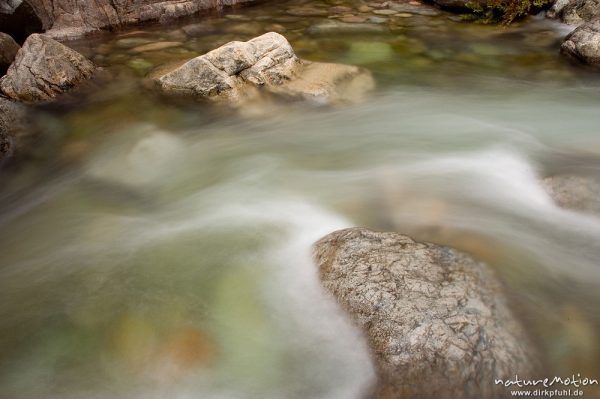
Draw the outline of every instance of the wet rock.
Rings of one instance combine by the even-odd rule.
[[[167,41],[163,42],[157,42],[145,44],[137,47],[134,47],[131,51],[135,53],[141,53],[146,52],[163,50],[178,47],[179,47],[183,44],[180,42]]]
[[[4,33],[0,32],[0,76],[4,75],[9,67],[13,62],[20,47],[14,40],[12,37]]]
[[[152,40],[148,38],[140,37],[126,37],[116,41],[115,44],[116,47],[122,49],[128,49],[140,46],[147,44],[152,43]]]
[[[567,36],[561,46],[561,53],[574,60],[596,67],[600,67],[600,18],[591,22],[585,23],[577,28]]]
[[[378,392],[377,398],[504,398],[508,389],[493,384],[494,378],[513,378],[516,372],[520,377],[531,376],[534,371],[534,354],[522,328],[510,311],[503,295],[501,285],[487,266],[453,249],[428,243],[420,243],[398,233],[381,233],[359,228],[336,231],[315,243],[314,254],[324,287],[334,295],[341,305],[366,333],[377,365],[381,383]]]
[[[542,183],[547,192],[560,207],[592,213],[600,216],[600,179],[595,179],[591,177],[567,175],[559,175],[544,179]]]
[[[361,95],[369,91],[374,85],[371,75],[358,67],[332,64],[314,63],[298,59],[288,41],[279,33],[271,32],[245,42],[231,42],[202,56],[195,58],[179,67],[155,79],[156,84],[163,93],[168,94],[227,101],[232,104],[241,104],[256,99],[258,87],[269,93],[294,99],[299,98],[309,99],[319,102],[331,103],[357,100]]]
[[[31,130],[27,122],[26,110],[23,105],[0,96],[0,165],[20,149],[23,145],[23,143],[28,136]]]
[[[80,54],[73,50],[44,35],[38,34],[33,34],[26,41],[17,54],[16,58],[6,75],[0,81],[0,91],[6,96],[16,100],[31,103],[48,101],[69,90],[86,80],[92,77],[96,69],[93,63]]]

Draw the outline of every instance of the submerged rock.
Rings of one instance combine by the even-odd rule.
[[[18,151],[31,131],[28,125],[25,106],[0,96],[0,164]]]
[[[16,43],[12,37],[4,33],[0,32],[0,76],[4,75],[9,67],[15,59],[16,55],[20,48],[20,46]]]
[[[487,266],[455,250],[434,244],[414,242],[411,238],[395,233],[381,233],[361,228],[354,228],[334,232],[315,243],[314,253],[323,284],[367,334],[373,354],[377,363],[381,381],[378,398],[498,398],[506,396],[508,389],[494,384],[494,378],[509,378],[530,376],[534,371],[533,350],[522,328],[510,311],[503,295],[501,285]]]
[[[561,46],[561,53],[577,61],[585,63],[595,67],[600,67],[600,19],[595,20],[584,24],[577,28],[567,36]]]
[[[559,175],[546,178],[542,183],[547,192],[558,205],[565,208],[593,213],[600,216],[600,179],[595,179],[591,177],[566,175]]]
[[[288,41],[278,33],[270,32],[246,42],[230,42],[206,54],[196,58],[155,79],[156,84],[162,92],[171,95],[181,95],[199,98],[226,100],[232,103],[242,103],[258,98],[258,88],[265,89],[268,93],[292,98],[304,98],[327,103],[349,101],[355,101],[374,86],[373,79],[369,73],[358,67],[334,64],[314,63],[298,59]]]
[[[38,34],[33,34],[26,41],[18,53],[14,62],[9,69],[5,77],[0,80],[0,91],[5,95],[15,100],[31,103],[48,101],[69,90],[91,77],[96,69],[93,63],[75,51],[44,35]]]

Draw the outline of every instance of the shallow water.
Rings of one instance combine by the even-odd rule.
[[[320,287],[309,253],[312,242],[335,229],[357,225],[400,232],[462,249],[491,264],[505,283],[511,302],[539,348],[549,375],[581,373],[594,378],[600,364],[600,272],[600,218],[556,207],[539,183],[544,176],[563,173],[600,176],[600,78],[559,58],[557,45],[568,29],[536,17],[508,28],[457,23],[447,15],[391,17],[382,22],[380,32],[318,32],[332,17],[331,5],[357,6],[350,0],[316,4],[325,16],[292,16],[309,1],[290,1],[229,10],[225,14],[190,18],[168,26],[143,26],[70,43],[114,75],[112,81],[62,105],[40,108],[35,123],[45,133],[33,153],[2,175],[0,224],[0,377],[0,398],[362,398],[375,378],[364,340]],[[142,77],[161,65],[193,57],[230,40],[244,40],[270,30],[283,32],[303,59],[360,64],[374,73],[379,87],[367,103],[331,109],[312,104],[283,105],[248,115],[197,104],[172,104],[145,91]],[[138,47],[159,41],[177,43],[159,51],[141,51]]]

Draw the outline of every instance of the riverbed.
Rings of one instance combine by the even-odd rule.
[[[39,107],[32,121],[43,133],[32,152],[3,172],[0,193],[0,398],[365,398],[376,378],[364,338],[321,288],[311,256],[311,243],[335,229],[354,226],[404,233],[413,237],[458,248],[490,264],[503,282],[512,307],[527,328],[549,376],[577,373],[597,378],[600,362],[600,217],[557,207],[543,188],[542,178],[560,174],[600,176],[600,76],[560,58],[558,47],[569,28],[535,15],[508,27],[462,23],[455,15],[415,3],[412,9],[389,16],[357,11],[361,1],[311,2],[294,0],[262,3],[179,20],[168,25],[146,24],[69,42],[113,77],[57,105]],[[174,102],[153,93],[144,77],[169,64],[178,64],[232,40],[247,40],[270,30],[284,34],[302,59],[360,65],[373,73],[378,87],[365,102],[332,107],[309,103],[266,104],[242,111],[204,104]]]

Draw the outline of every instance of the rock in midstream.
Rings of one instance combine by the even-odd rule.
[[[532,376],[536,370],[536,355],[522,327],[510,311],[500,284],[489,267],[456,250],[434,244],[417,242],[402,234],[377,232],[362,228],[351,228],[329,234],[315,244],[314,253],[323,285],[366,333],[378,369],[380,381],[376,398],[444,399],[449,398],[499,398],[508,395],[508,389],[494,384],[494,379]]]
[[[600,67],[600,19],[596,19],[582,24],[567,36],[561,46],[561,52],[576,61],[590,65],[597,68]]]
[[[560,175],[548,177],[543,180],[542,184],[548,193],[556,203],[561,207],[600,215],[600,179],[588,176]]]
[[[15,60],[8,70],[6,75],[0,81],[0,92],[12,99],[28,103],[43,102],[52,100],[59,95],[70,90],[93,76],[96,69],[93,63],[77,52],[42,34],[34,34],[29,36],[17,54]]]
[[[374,80],[369,72],[356,66],[305,61],[298,58],[286,38],[276,32],[270,32],[245,42],[234,41],[226,44],[206,54],[193,59],[171,71],[165,72],[153,77],[158,88],[165,94],[220,100],[225,100],[232,104],[243,104],[257,100],[260,94],[265,92],[275,95],[295,99],[306,99],[326,104],[360,101],[374,86]]]

